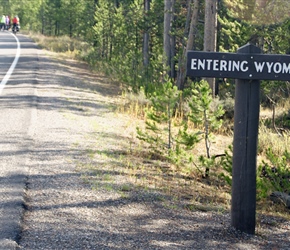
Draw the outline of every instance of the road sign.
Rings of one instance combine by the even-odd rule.
[[[254,54],[230,53],[208,52],[189,51],[187,55],[187,75],[194,77],[228,78],[254,80],[275,80],[290,81],[290,55],[270,55]]]
[[[258,130],[259,122],[260,92],[260,80],[290,80],[290,55],[262,55],[260,48],[250,44],[246,44],[239,49],[237,54],[233,53],[203,52],[189,51],[187,55],[187,76],[200,77],[227,78],[233,78],[237,79],[235,82],[235,105],[233,152],[232,191],[231,218],[231,223],[233,227],[243,232],[251,234],[255,234],[256,206],[256,182]]]

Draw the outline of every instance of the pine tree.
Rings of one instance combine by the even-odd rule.
[[[146,113],[146,128],[144,132],[139,128],[137,128],[138,139],[142,140],[148,143],[153,152],[157,153],[164,156],[170,156],[170,151],[175,150],[175,144],[176,134],[172,129],[172,125],[174,117],[174,112],[177,104],[180,98],[181,92],[173,85],[172,81],[168,80],[163,84],[154,92],[150,99],[152,104],[151,108],[148,109]]]
[[[213,132],[221,127],[223,121],[221,118],[224,113],[223,107],[220,104],[215,107],[211,106],[213,102],[212,91],[209,85],[206,81],[203,80],[193,84],[192,89],[192,95],[189,101],[190,112],[188,116],[189,120],[195,124],[201,127],[200,135],[204,141],[206,153],[206,157],[199,157],[201,163],[205,165],[205,177],[209,177],[209,166],[212,165],[214,159],[210,152],[210,145],[213,138]]]

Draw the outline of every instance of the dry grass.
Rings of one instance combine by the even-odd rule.
[[[79,39],[73,39],[68,36],[61,36],[57,37],[51,36],[45,36],[39,33],[35,33],[28,31],[23,31],[21,32],[27,35],[37,43],[40,47],[50,51],[56,52],[61,54],[67,57],[74,58],[82,58],[86,56],[92,50],[92,46],[86,42]]]
[[[263,155],[265,151],[267,148],[271,148],[275,154],[276,155],[282,155],[285,150],[289,149],[290,145],[290,135],[289,131],[285,131],[283,134],[279,134],[272,129],[267,127],[263,124],[262,123],[259,129],[259,153]]]
[[[146,172],[150,182],[143,182],[143,185],[152,187],[152,182],[155,189],[161,189],[174,196],[180,198],[179,200],[187,201],[188,208],[197,209],[202,209],[202,206],[213,207],[217,206],[228,210],[230,206],[230,187],[225,185],[224,181],[219,178],[219,174],[223,169],[217,164],[214,169],[211,169],[211,174],[210,179],[203,179],[195,166],[189,166],[180,169],[173,166],[163,168],[161,167],[153,167],[154,172],[151,165],[156,166],[155,161],[150,164],[143,167],[143,172]],[[258,160],[257,164],[261,163],[265,158],[266,149],[270,147],[277,156],[282,155],[285,150],[289,149],[289,139],[290,133],[286,130],[282,135],[276,133],[273,129],[266,126],[262,121],[259,130],[259,137]],[[221,129],[219,134],[215,134],[211,147],[211,151],[212,155],[221,154],[228,150],[228,146],[232,144],[233,136],[232,130],[233,126],[233,121],[224,123],[228,126]],[[266,199],[257,201],[257,210],[261,213],[281,216],[282,215],[290,219],[289,209],[282,205],[273,203],[270,199]],[[132,119],[142,117],[142,111],[144,101],[140,102],[138,97],[133,98],[127,98],[126,106],[119,107],[124,112],[126,112],[132,116]],[[140,152],[137,158],[131,158],[131,165],[140,165],[144,164],[139,160],[148,158],[148,153]],[[205,154],[205,149],[204,142],[202,141],[193,149],[192,154],[197,156]],[[267,109],[261,109],[261,118],[271,119],[273,113]],[[277,108],[277,114],[282,114],[289,106],[284,102],[283,105]],[[167,164],[163,162],[161,165]]]

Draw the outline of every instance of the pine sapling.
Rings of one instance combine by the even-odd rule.
[[[210,148],[211,142],[213,138],[213,132],[222,126],[223,121],[221,118],[224,113],[223,107],[219,104],[214,110],[211,106],[213,99],[212,95],[212,91],[209,85],[206,81],[202,80],[201,82],[193,83],[192,88],[192,95],[189,101],[190,112],[188,116],[189,120],[193,122],[193,123],[202,127],[201,133],[200,137],[204,140],[206,153],[206,157],[200,157],[199,159],[201,163],[205,168],[205,177],[207,178],[209,175],[210,166],[214,164],[215,156],[211,157]]]

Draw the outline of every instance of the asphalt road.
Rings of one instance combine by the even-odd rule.
[[[37,100],[36,93],[38,58],[36,45],[26,37],[19,34],[15,37],[9,32],[0,32],[0,130],[0,229],[0,249],[16,249],[17,243],[21,229],[21,219],[24,207],[24,198],[26,183],[31,155],[33,150],[33,122],[36,118],[36,106]],[[17,54],[19,55],[18,61]]]

